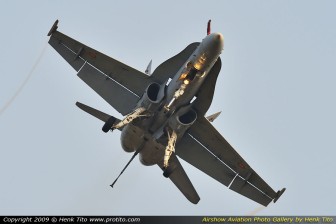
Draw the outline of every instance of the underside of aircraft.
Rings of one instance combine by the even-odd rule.
[[[102,130],[108,132],[116,129],[121,131],[121,145],[126,152],[134,152],[132,158],[121,173],[125,170],[129,163],[138,155],[142,164],[147,166],[158,165],[162,170],[165,177],[169,178],[190,202],[197,204],[200,198],[178,159],[182,159],[232,190],[266,207],[271,201],[276,202],[286,189],[275,191],[260,177],[213,126],[211,122],[217,118],[220,112],[206,117],[205,115],[211,105],[217,80],[221,67],[220,55],[224,47],[224,39],[221,33],[210,33],[210,20],[207,29],[207,36],[200,42],[192,43],[179,53],[161,64],[151,74],[151,61],[145,72],[139,71],[81,43],[58,31],[58,19],[52,27],[48,34],[50,36],[49,43],[76,71],[78,77],[82,80],[124,117],[120,119],[78,102],[76,104],[79,108],[97,118],[104,123]],[[115,182],[110,186],[114,187]]]

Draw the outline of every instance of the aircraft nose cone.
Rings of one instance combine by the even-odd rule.
[[[224,38],[222,34],[220,33],[214,33],[213,38],[214,41],[218,47],[222,50],[224,46]]]
[[[217,39],[219,41],[224,41],[224,38],[222,34],[220,33],[215,33],[215,39]]]

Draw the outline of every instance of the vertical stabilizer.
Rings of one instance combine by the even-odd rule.
[[[221,113],[221,112],[222,111],[218,112],[206,117],[206,118],[209,122],[213,122]]]
[[[151,72],[152,60],[151,60],[148,65],[145,71],[145,72],[147,75],[151,75]]]
[[[207,24],[207,34],[208,36],[211,32],[211,20],[209,20]]]

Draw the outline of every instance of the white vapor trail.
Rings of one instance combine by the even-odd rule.
[[[249,216],[254,216],[258,213],[265,209],[267,207],[261,206],[258,207],[246,215]]]
[[[23,82],[19,87],[12,97],[10,98],[0,110],[0,115],[2,115],[14,101],[19,94],[22,90],[24,87],[28,82],[36,68],[45,52],[45,51],[47,47],[47,42],[41,51],[39,55],[39,56],[36,61],[33,65],[30,71],[27,76]]]

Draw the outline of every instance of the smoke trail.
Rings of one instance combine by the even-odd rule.
[[[39,56],[28,74],[24,81],[18,89],[14,94],[5,104],[0,110],[0,117],[4,111],[9,107],[19,94],[22,90],[24,87],[28,82],[36,68],[45,52],[45,51],[47,47],[47,43],[45,43],[45,45],[39,55]]]
[[[247,216],[254,216],[258,213],[266,208],[267,207],[261,206],[258,207],[250,212],[250,213],[247,214]]]

